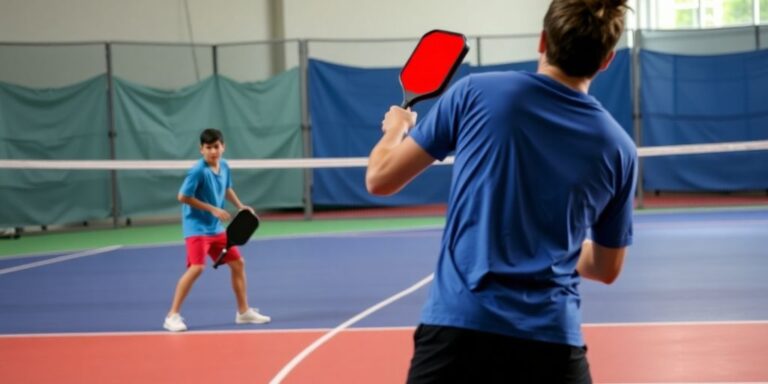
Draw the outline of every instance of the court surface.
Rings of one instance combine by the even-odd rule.
[[[182,311],[190,331],[173,335],[160,328],[178,278],[184,270],[184,248],[180,243],[160,246],[112,246],[86,251],[0,258],[0,382],[7,383],[353,383],[403,383],[412,349],[411,336],[427,293],[440,241],[440,228],[258,238],[241,248],[247,262],[250,302],[274,319],[269,325],[234,325],[235,307],[227,270],[208,268],[193,289]],[[582,284],[584,327],[595,383],[768,383],[768,208],[734,210],[637,213],[634,241],[620,279],[608,287],[587,281]]]

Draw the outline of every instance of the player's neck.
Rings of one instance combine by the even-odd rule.
[[[560,69],[547,63],[546,60],[540,60],[537,73],[542,74],[570,88],[583,93],[587,93],[591,82],[590,78],[568,76]]]
[[[213,172],[218,174],[220,169],[220,161],[217,160],[213,161],[209,161],[205,159],[204,160],[207,165]]]

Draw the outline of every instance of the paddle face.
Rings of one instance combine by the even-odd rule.
[[[259,218],[250,211],[246,209],[240,211],[230,223],[227,228],[227,242],[231,245],[235,245],[237,246],[245,244],[250,238],[259,226]]]
[[[407,108],[422,100],[436,96],[443,92],[468,51],[468,47],[465,36],[457,33],[439,30],[434,30],[427,33],[422,37],[400,73],[400,80],[404,95],[402,107]]]

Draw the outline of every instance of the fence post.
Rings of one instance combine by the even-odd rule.
[[[308,40],[298,40],[299,60],[299,78],[301,110],[301,128],[303,140],[303,154],[304,158],[312,158],[311,132],[308,99]],[[304,216],[305,220],[311,220],[313,215],[312,192],[312,169],[304,168]]]
[[[481,37],[477,36],[479,37],[476,37],[476,48],[477,50],[476,55],[477,65],[478,67],[482,65],[481,46]]]
[[[212,45],[212,55],[213,73],[214,75],[218,75],[219,71],[218,70],[218,46],[216,45]]]
[[[631,77],[632,81],[633,121],[633,129],[636,147],[641,147],[642,143],[642,121],[640,100],[641,94],[640,89],[641,75],[639,54],[641,49],[642,41],[642,33],[640,29],[633,30],[634,37],[631,53]],[[638,157],[638,175],[636,197],[637,195],[637,208],[644,208],[643,167],[643,159]]]
[[[117,134],[115,127],[113,95],[113,79],[112,66],[111,43],[105,43],[105,48],[107,80],[107,118],[110,155],[110,160],[116,160],[116,146],[115,142]],[[113,168],[110,172],[111,182],[111,192],[113,227],[118,228],[119,207],[118,200],[117,177],[117,171]]]

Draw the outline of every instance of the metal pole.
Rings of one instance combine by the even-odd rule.
[[[703,22],[703,18],[704,12],[702,4],[702,0],[698,0],[698,10],[697,14],[698,24],[698,28],[701,29],[704,27]]]
[[[481,66],[482,65],[481,52],[481,39],[478,35],[478,37],[476,37],[476,54],[477,66]]]
[[[213,44],[212,49],[212,55],[213,73],[214,75],[218,75],[218,46]]]
[[[285,31],[284,0],[268,0],[267,3],[269,19],[269,25],[270,39],[278,40],[268,44],[269,49],[271,72],[272,76],[279,74],[286,70],[286,52]]]
[[[308,40],[299,40],[298,44],[299,56],[300,91],[301,113],[301,129],[303,137],[303,154],[305,158],[312,158],[311,132],[308,99]],[[311,196],[312,192],[312,169],[306,168],[304,171],[304,216],[305,220],[311,220],[313,215],[313,208]]]
[[[110,159],[116,160],[116,145],[115,143],[116,135],[113,100],[113,77],[111,51],[111,44],[107,43],[105,45],[107,80],[107,116],[108,132],[110,152]],[[110,170],[111,182],[111,193],[112,207],[113,227],[118,228],[119,207],[118,200],[117,175],[117,170]]]
[[[632,89],[633,111],[633,130],[635,138],[635,143],[637,147],[641,147],[642,143],[642,121],[640,99],[641,95],[640,90],[641,73],[640,68],[640,60],[639,56],[642,43],[642,33],[640,29],[636,29],[633,33],[634,34],[633,43],[631,54],[631,69]],[[638,203],[637,208],[644,208],[643,165],[642,167],[643,159],[639,157],[638,164],[637,199]]]

